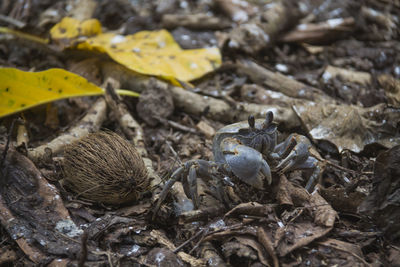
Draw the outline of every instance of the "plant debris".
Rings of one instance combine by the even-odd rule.
[[[64,185],[78,196],[89,200],[107,204],[123,204],[129,202],[133,203],[139,200],[141,196],[149,187],[149,177],[143,161],[140,155],[133,145],[113,132],[98,132],[89,135],[69,145],[65,148],[63,169],[65,174],[63,181]]]
[[[398,1],[384,0],[327,0],[305,1],[276,0],[266,1],[230,0],[203,1],[183,0],[130,1],[124,0],[96,0],[20,1],[2,0],[0,7],[0,68],[14,70],[0,89],[0,111],[8,111],[0,119],[0,265],[27,266],[303,266],[398,266],[400,262],[399,152],[400,134],[400,6]],[[222,127],[254,117],[264,119],[270,110],[273,114],[279,144],[293,134],[309,139],[308,152],[319,169],[313,176],[312,185],[307,185],[311,172],[306,169],[281,172],[273,166],[277,155],[261,156],[271,167],[272,183],[258,190],[229,173],[221,173],[215,168],[188,171],[188,184],[177,181],[168,192],[160,196],[164,186],[172,185],[171,175],[187,162],[213,162],[213,138]],[[198,209],[187,195],[197,183]],[[139,99],[118,94],[120,89],[140,93]],[[54,97],[52,87],[69,89]],[[70,79],[80,76],[75,82],[63,80],[65,72]],[[291,153],[294,140],[281,157]],[[154,212],[159,198],[163,199],[158,212]],[[14,75],[20,70],[28,76]]]

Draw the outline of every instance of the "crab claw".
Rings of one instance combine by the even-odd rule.
[[[258,189],[262,189],[264,185],[263,178],[264,176],[271,185],[272,179],[270,168],[266,161],[263,159],[262,154],[258,151],[250,147],[241,144],[237,139],[231,138],[227,138],[222,141],[221,145],[224,157],[227,164],[229,168],[239,179],[248,184]]]
[[[262,164],[261,167],[261,172],[265,177],[267,179],[268,185],[271,185],[272,181],[272,177],[270,168],[266,161],[264,160],[262,160],[261,163]]]

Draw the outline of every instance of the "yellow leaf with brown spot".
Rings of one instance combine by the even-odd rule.
[[[185,50],[181,49],[168,31],[164,30],[158,31],[144,31],[131,35],[125,36],[108,33],[102,34],[89,38],[82,43],[78,44],[77,49],[83,49],[94,50],[107,53],[112,59],[134,71],[138,72],[142,74],[160,76],[166,78],[175,78],[182,81],[190,81],[201,77],[207,73],[213,71],[221,65],[221,55],[218,48],[209,48]]]
[[[50,34],[53,41],[60,42],[66,42],[70,44],[78,37],[87,37],[99,34],[102,32],[101,27],[101,23],[96,19],[91,19],[83,21],[82,22],[76,19],[69,17],[64,17],[62,20],[50,29]]]
[[[175,79],[186,82],[199,78],[216,69],[220,66],[222,61],[219,49],[215,47],[199,49],[183,50],[175,41],[170,33],[166,30],[152,31],[144,31],[131,35],[124,36],[112,33],[107,33],[101,34],[101,26],[99,22],[93,19],[81,22],[71,18],[66,17],[59,23],[52,28],[50,32],[53,40],[68,47],[74,47],[84,50],[91,50],[106,53],[117,62],[132,70],[142,74],[157,76],[168,79],[177,83]],[[84,36],[88,37],[83,39],[78,37]]]
[[[15,113],[45,103],[57,100],[73,97],[99,95],[104,94],[104,90],[80,76],[62,69],[51,69],[40,72],[27,72],[12,68],[0,68],[0,117]],[[137,96],[137,93],[123,90],[116,91],[126,95]]]

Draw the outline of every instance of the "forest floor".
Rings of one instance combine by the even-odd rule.
[[[52,27],[67,16],[83,19],[95,18],[100,21],[104,32],[113,32],[123,36],[143,31],[168,30],[182,49],[218,47],[223,62],[201,77],[187,81],[141,75],[123,66],[105,54],[64,48],[54,40],[44,44],[14,32],[0,33],[0,66],[28,71],[40,71],[52,68],[68,70],[107,90],[106,95],[65,99],[41,105],[0,118],[0,266],[352,266],[400,266],[400,19],[400,2],[395,0],[236,1],[136,0],[73,1],[3,0],[0,5],[0,26],[47,39]],[[250,115],[266,120],[272,130],[277,124],[278,144],[293,134],[301,135],[293,145],[311,144],[305,156],[319,167],[316,180],[307,185],[310,175],[315,169],[280,171],[269,155],[263,154],[272,171],[272,182],[258,189],[244,182],[249,177],[217,172],[220,184],[203,173],[198,166],[203,161],[194,161],[192,170],[198,170],[197,186],[199,207],[195,209],[189,193],[191,173],[187,168],[161,202],[160,210],[154,209],[164,185],[175,171],[189,160],[214,160],[213,152],[222,150],[214,136],[221,136],[221,127],[243,121],[240,126],[228,129],[250,136],[248,119]],[[114,132],[133,143],[141,156],[132,163],[133,168],[147,168],[149,183],[131,202],[121,204],[104,202],[131,188],[131,183],[118,176],[115,187],[104,189],[101,184],[93,187],[103,189],[97,201],[93,192],[77,192],[68,187],[66,162],[68,145],[92,132],[102,131]],[[98,147],[99,161],[84,161],[82,154],[73,159],[88,167],[75,175],[89,173],[95,180],[100,169],[119,171],[124,145],[106,152],[101,140],[93,139],[92,146]],[[115,95],[114,87],[141,93],[138,98]],[[274,124],[268,121],[269,110],[273,113]],[[223,151],[224,158],[235,152]],[[270,141],[275,131],[266,134]],[[0,84],[0,98],[5,95]]]

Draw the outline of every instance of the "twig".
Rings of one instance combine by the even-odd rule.
[[[56,233],[67,239],[76,243],[82,243],[80,241],[76,240],[61,232],[58,232]]]
[[[166,14],[162,16],[162,22],[163,27],[171,29],[171,28],[175,28],[180,26],[185,28],[194,29],[198,30],[205,29],[209,30],[214,29],[218,30],[226,28],[230,26],[229,21],[220,18],[215,16],[210,16],[203,13],[197,14]]]
[[[195,210],[184,212],[179,216],[179,224],[183,224],[193,222],[195,221],[206,220],[211,217],[211,218],[216,216],[220,214],[225,210],[224,206],[220,205],[218,205],[213,207],[211,206],[204,209],[196,210]]]
[[[8,237],[4,238],[0,243],[0,247],[2,247],[2,246],[8,239]]]
[[[240,223],[239,223],[227,226],[223,228],[208,232],[204,237],[203,241],[210,241],[212,235],[223,232],[226,232],[232,230],[238,229],[242,227],[246,224],[247,224],[246,222],[242,222]]]
[[[260,226],[259,228],[258,226],[257,233],[258,241],[261,243],[272,259],[273,261],[274,267],[279,267],[279,261],[274,249],[272,243],[269,239],[264,229]]]
[[[336,164],[328,160],[320,158],[320,157],[314,154],[312,156],[316,158],[319,161],[336,168],[343,171],[353,173],[353,174],[360,173],[354,170],[349,169]],[[361,172],[361,174],[372,174],[369,172]]]
[[[281,39],[281,41],[286,42],[309,43],[309,44],[316,43],[321,43],[336,37],[337,38],[343,34],[348,34],[356,28],[355,21],[351,16],[346,18],[337,18],[317,23],[302,24],[293,30],[284,35]]]
[[[179,156],[172,146],[170,142],[171,141],[166,141],[166,143],[168,147],[178,162],[180,166],[181,165],[183,164]]]
[[[205,228],[202,229],[194,235],[187,240],[177,247],[176,248],[173,252],[175,253],[177,252],[185,246],[195,239],[199,236],[202,235],[205,230]]]
[[[265,117],[266,112],[271,109],[274,113],[274,117],[284,128],[294,128],[301,125],[300,121],[298,117],[291,107],[282,107],[275,105],[264,105],[249,103],[243,103],[235,102],[234,107],[223,100],[208,96],[204,96],[176,86],[171,86],[164,82],[156,79],[156,87],[168,87],[173,97],[175,107],[180,109],[187,113],[199,116],[205,115],[206,117],[217,121],[229,123],[236,122],[242,120],[246,120],[250,114],[256,117]],[[111,79],[118,79],[123,87],[140,92],[149,86],[151,86],[148,78],[126,71],[116,64],[108,63],[103,66],[103,70]]]
[[[114,80],[111,78],[106,79],[106,95],[105,95],[107,103],[111,110],[115,113],[119,123],[124,132],[128,139],[132,141],[136,148],[138,150],[142,157],[146,167],[149,172],[149,175],[152,179],[151,185],[152,187],[161,183],[161,179],[159,177],[155,172],[152,166],[152,161],[148,157],[147,151],[144,144],[144,133],[142,128],[136,120],[132,116],[125,105],[121,100],[118,94],[116,94],[115,90],[111,84]]]
[[[86,231],[83,232],[81,239],[81,253],[78,264],[78,267],[83,267],[85,262],[87,258],[87,254],[88,252],[87,248],[88,232]]]
[[[64,147],[69,144],[87,135],[91,132],[95,132],[99,130],[102,124],[106,117],[106,104],[103,98],[99,98],[93,105],[91,109],[87,113],[81,120],[66,132],[50,141],[50,142],[40,146],[33,149],[28,149],[28,156],[32,161],[36,162],[40,159],[46,154],[46,150],[49,148],[51,149],[53,156],[63,151]]]
[[[197,132],[195,129],[185,126],[173,121],[169,120],[167,120],[168,124],[169,125],[174,128],[179,130],[195,134],[198,134],[198,130]]]
[[[22,28],[26,26],[26,23],[20,21],[11,17],[2,15],[1,13],[0,15],[0,21],[2,21],[15,26],[19,28]]]
[[[32,42],[34,45],[35,43],[40,45],[43,46],[48,44],[48,39],[44,39],[37,36],[25,33],[19,31],[4,27],[0,27],[0,33],[10,34],[17,37],[23,39],[21,40],[26,40]],[[52,50],[48,48],[46,48],[49,50]]]
[[[203,241],[205,237],[207,232],[208,232],[208,228],[205,234],[203,234],[203,235],[199,240],[193,247],[189,252],[189,254],[192,254],[200,245]]]
[[[274,111],[274,117],[276,121],[282,123],[286,128],[290,128],[300,126],[300,120],[291,108],[287,108],[274,105],[262,105],[250,103],[240,103],[236,102],[234,107],[225,101],[208,96],[206,97],[193,92],[188,91],[181,88],[172,86],[171,89],[175,105],[188,113],[200,116],[205,113],[206,117],[223,122],[230,122],[243,120],[247,120],[249,115],[253,115],[256,117],[265,117],[266,112],[270,110]],[[161,83],[161,81],[156,81]]]
[[[314,87],[305,84],[296,80],[290,78],[278,72],[274,72],[269,70],[262,66],[252,61],[243,59],[238,61],[237,64],[238,71],[249,76],[250,79],[255,83],[265,87],[270,88],[274,91],[280,92],[288,96],[295,98],[311,100],[317,102],[324,102],[331,103],[335,100],[329,96],[324,93],[320,90]]]
[[[103,255],[107,256],[107,261],[108,259],[109,266],[113,267],[114,266],[112,260],[112,254],[111,256],[112,252],[110,251],[92,251],[93,254],[98,255]],[[121,258],[121,257],[125,256],[117,253],[115,253],[117,257]]]

